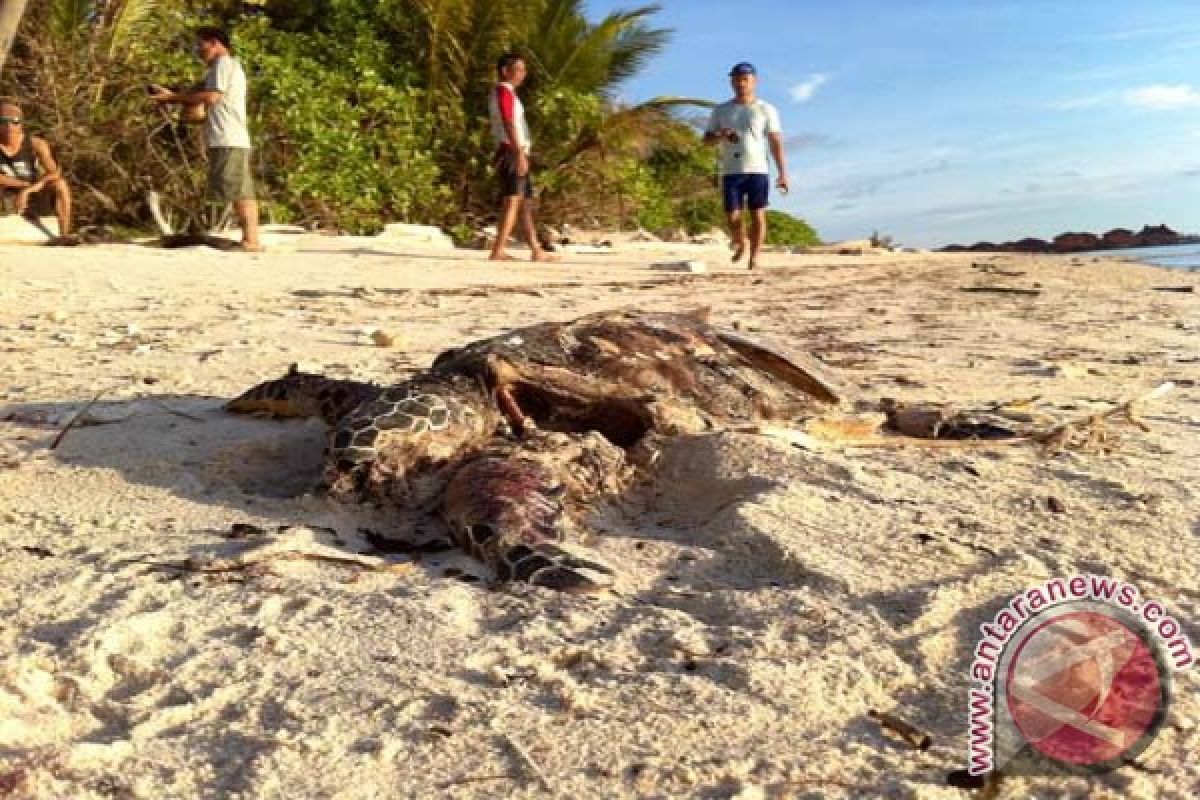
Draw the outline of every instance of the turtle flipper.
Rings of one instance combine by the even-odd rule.
[[[573,553],[563,547],[547,542],[534,545],[518,545],[500,554],[498,562],[494,564],[498,576],[503,580],[516,580],[551,589],[570,592],[586,592],[599,591],[611,587],[614,582],[614,572],[610,567],[597,560]]]
[[[575,551],[563,544],[570,522],[563,501],[566,489],[545,466],[527,454],[506,456],[481,456],[463,465],[449,481],[442,513],[450,529],[464,549],[490,566],[500,581],[520,581],[562,591],[586,592],[606,589],[614,583],[614,571],[598,559]]]

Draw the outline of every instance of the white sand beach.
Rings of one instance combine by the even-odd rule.
[[[64,249],[0,245],[0,798],[613,798],[968,797],[944,778],[966,764],[968,667],[980,626],[1017,592],[1046,579],[1085,571],[1125,578],[1168,608],[1200,643],[1200,294],[1154,290],[1200,284],[1200,275],[1087,257],[960,255],[766,255],[758,272],[729,267],[725,250],[683,245],[622,245],[550,265],[488,264],[481,253],[301,237],[262,256],[110,245]],[[385,509],[337,506],[309,493],[320,467],[323,424],[227,416],[222,401],[295,363],[333,375],[393,382],[428,364],[440,350],[520,325],[624,306],[675,311],[709,305],[720,323],[778,338],[823,360],[869,408],[884,397],[973,407],[1037,397],[1035,408],[1058,421],[1081,417],[1174,380],[1177,389],[1143,411],[1147,431],[1113,424],[1107,451],[1047,453],[1037,446],[802,449],[761,435],[722,433],[673,440],[654,480],[594,523],[588,544],[621,572],[614,596],[571,596],[519,586],[489,587],[485,570],[458,552],[355,563],[367,546],[360,529],[411,535],[411,521]],[[1195,669],[1177,676],[1171,717],[1138,766],[1091,778],[1006,778],[994,797],[1187,798],[1200,786],[1200,680]],[[880,727],[869,711],[892,713],[933,737],[922,752]],[[292,548],[346,556],[347,563],[270,557]],[[651,262],[705,260],[705,275],[651,269]],[[215,563],[242,555],[244,570],[184,571],[171,565]],[[963,292],[976,285],[1040,289],[1031,295]],[[94,397],[87,419],[52,446],[69,419]]]

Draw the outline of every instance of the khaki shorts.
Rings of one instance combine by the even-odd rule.
[[[235,148],[215,147],[208,150],[209,161],[208,168],[208,190],[212,198],[218,202],[227,204],[242,200],[256,198],[251,165],[251,150],[247,148]]]

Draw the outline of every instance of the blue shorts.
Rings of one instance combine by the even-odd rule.
[[[735,174],[722,176],[722,189],[725,211],[728,213],[746,208],[753,211],[761,210],[768,206],[769,184],[769,177],[765,174]]]

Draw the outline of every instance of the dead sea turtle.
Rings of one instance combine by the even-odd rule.
[[[230,412],[264,412],[283,417],[321,416],[331,428],[323,482],[335,499],[439,510],[458,544],[494,568],[500,580],[520,580],[563,590],[590,590],[610,585],[613,570],[592,557],[571,551],[565,543],[574,513],[597,495],[620,492],[637,461],[638,447],[651,436],[698,432],[801,417],[841,399],[835,386],[815,359],[766,345],[708,325],[706,313],[680,314],[621,311],[596,314],[568,322],[533,325],[441,353],[430,368],[393,387],[333,379],[292,369],[284,377],[256,386],[225,405]]]

